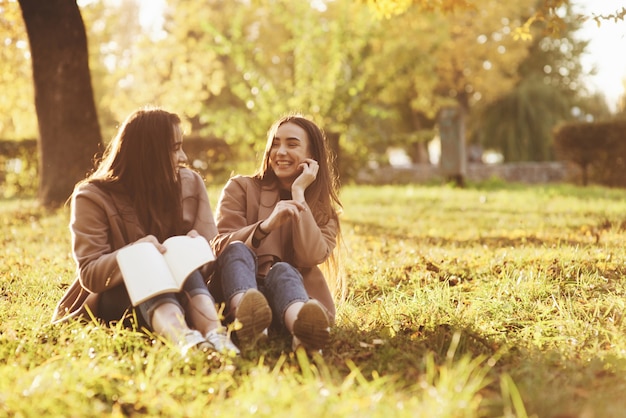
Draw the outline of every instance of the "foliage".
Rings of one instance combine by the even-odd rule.
[[[34,91],[30,54],[26,30],[17,1],[11,0],[0,0],[0,32],[2,36],[2,48],[0,48],[0,84],[2,91],[0,98],[0,134],[3,138],[22,139],[35,137],[37,133],[37,127],[33,97]]]
[[[521,62],[517,71],[522,79],[537,76],[541,77],[545,84],[559,90],[574,106],[577,98],[589,95],[581,77],[586,76],[580,58],[588,47],[589,41],[585,39],[580,39],[576,32],[583,26],[578,16],[575,15],[570,7],[567,7],[563,13],[563,28],[556,34],[546,34],[546,24],[538,21],[532,28],[534,36],[529,46],[529,53],[525,60]],[[540,0],[536,3],[543,3]]]
[[[626,131],[626,120],[617,120],[592,123],[571,123],[561,125],[555,129],[555,145],[561,159],[575,163],[580,167],[583,173],[583,184],[593,181],[604,185],[616,187],[624,187],[626,183],[622,174],[626,168],[626,139],[624,135]]]
[[[479,125],[474,133],[474,140],[481,144],[486,148],[499,151],[507,162],[526,161],[548,161],[553,159],[552,132],[554,126],[570,117],[570,110],[569,103],[561,92],[556,88],[546,84],[541,78],[534,77],[526,79],[514,89],[488,105],[482,109],[483,113]]]
[[[441,0],[437,1],[429,0],[359,0],[364,3],[367,3],[371,10],[380,18],[389,18],[403,14],[410,8],[414,6],[424,11],[440,10],[445,12],[449,12],[461,10],[473,10],[477,9],[476,5],[471,1],[463,0]]]
[[[152,336],[132,330],[77,323],[53,327],[47,325],[54,305],[73,277],[73,262],[69,253],[68,208],[46,213],[27,200],[0,201],[0,235],[5,254],[1,260],[0,322],[0,416],[205,416],[209,414],[229,416],[431,417],[572,416],[622,417],[626,375],[626,341],[624,259],[626,192],[597,187],[549,186],[533,187],[488,183],[462,189],[443,187],[344,187],[341,195],[345,208],[342,220],[344,239],[343,263],[350,291],[338,308],[337,326],[333,329],[331,346],[321,358],[291,354],[288,341],[278,338],[234,361],[215,356],[180,358],[176,350]],[[220,189],[211,188],[211,202],[215,203]]]
[[[129,104],[148,103],[166,104],[188,117],[192,134],[221,138],[233,146],[243,159],[252,160],[251,149],[258,153],[262,149],[264,133],[277,116],[291,110],[303,111],[318,120],[325,128],[339,153],[344,175],[376,154],[384,154],[388,147],[400,144],[409,148],[422,145],[420,138],[433,130],[435,117],[441,106],[460,101],[467,106],[479,100],[488,101],[506,91],[516,79],[513,69],[526,54],[526,45],[513,40],[512,31],[524,9],[523,5],[481,0],[480,10],[461,11],[452,18],[414,8],[391,20],[375,20],[365,6],[349,0],[318,3],[264,0],[253,2],[169,3],[163,33],[158,38],[134,29],[123,16],[134,16],[137,4],[130,2],[122,5],[129,13],[113,15],[102,11],[102,4],[85,6],[85,18],[89,26],[98,29],[91,44],[106,45],[107,49],[91,48],[100,58],[92,58],[95,68],[102,68],[104,61],[116,64],[106,84],[114,87],[101,91],[100,103],[107,103],[105,115],[113,109],[119,120],[128,110]],[[420,39],[408,44],[405,39]]]
[[[562,28],[567,24],[561,12],[563,8],[567,8],[572,2],[571,0],[539,0],[537,9],[515,30],[517,37],[526,40],[533,39],[532,26],[540,21],[544,27],[544,33],[558,35]],[[445,11],[464,9],[476,9],[478,1],[470,0],[442,0],[438,1],[428,0],[358,0],[368,4],[374,13],[381,18],[389,18],[393,16],[400,15],[414,4],[426,10],[439,9]],[[603,15],[579,16],[580,19],[593,19],[599,26],[604,21],[611,20],[615,21],[622,20],[626,17],[626,7],[618,7],[614,12]]]
[[[37,144],[36,140],[25,140],[21,141],[0,141],[0,198],[31,198],[36,196],[38,175]]]
[[[499,151],[507,162],[522,161],[542,161],[554,159],[552,131],[553,127],[562,122],[576,118],[583,119],[600,117],[608,113],[607,105],[601,106],[599,98],[590,96],[584,87],[583,79],[585,75],[579,58],[587,47],[588,41],[578,39],[575,34],[581,24],[570,11],[564,14],[562,27],[557,34],[547,35],[545,22],[537,22],[533,27],[533,37],[529,47],[529,53],[519,65],[515,72],[520,79],[513,88],[495,100],[479,108],[473,121],[471,136],[472,142],[479,143],[485,148]]]
[[[528,45],[514,39],[513,31],[520,22],[526,10],[532,6],[533,1],[515,2],[499,2],[491,0],[480,0],[475,2],[476,10],[455,14],[456,18],[440,23],[448,26],[449,38],[435,51],[438,64],[439,92],[455,99],[460,106],[467,110],[480,101],[489,103],[514,85],[518,78],[516,70],[519,64],[528,55]]]
[[[514,40],[515,29],[524,21],[535,0],[509,3],[490,0],[430,2],[426,1],[388,1],[364,2],[349,0],[310,2],[275,0],[191,3],[172,0],[167,3],[164,28],[157,31],[139,24],[140,8],[138,0],[120,2],[83,2],[81,9],[89,34],[90,66],[104,140],[113,137],[116,128],[129,112],[140,105],[155,104],[167,107],[188,117],[187,133],[227,141],[242,160],[252,164],[261,149],[265,132],[275,118],[286,111],[297,110],[310,114],[326,128],[340,157],[343,175],[353,173],[369,159],[377,159],[391,146],[404,146],[418,161],[425,154],[423,137],[432,136],[436,115],[441,106],[458,103],[465,107],[490,103],[510,90],[520,76],[515,72],[533,44]],[[387,10],[388,19],[373,19],[371,7]],[[475,112],[470,120],[476,122],[483,116]],[[570,63],[578,59],[575,52]],[[539,56],[541,51],[530,49]]]
[[[129,65],[145,46],[145,32],[139,24],[139,4],[137,0],[127,0],[114,7],[107,1],[93,1],[82,5],[80,9],[88,35],[89,64],[94,92],[103,139],[106,143],[113,138],[126,116],[140,106],[154,104],[152,91],[159,88],[159,83],[147,84],[142,76],[128,71]],[[133,97],[124,97],[125,92],[129,87],[136,84]],[[119,100],[120,96],[127,100]]]
[[[519,64],[528,54],[529,44],[515,39],[516,30],[532,11],[535,21],[541,21],[543,11],[553,12],[567,1],[543,2],[534,10],[534,1],[500,2],[489,0],[403,0],[294,2],[286,0],[184,2],[169,0],[163,30],[155,32],[140,25],[140,3],[135,0],[122,2],[81,2],[81,12],[88,27],[92,78],[104,138],[111,138],[121,120],[135,107],[150,103],[165,106],[188,117],[187,133],[227,142],[243,165],[252,166],[263,145],[264,134],[273,119],[289,110],[304,111],[323,125],[338,155],[344,179],[348,179],[370,159],[380,160],[389,146],[403,145],[418,162],[425,155],[424,138],[433,135],[437,111],[452,102],[467,108],[492,102],[507,93],[520,77]],[[37,124],[32,113],[21,107],[29,96],[16,88],[26,81],[30,59],[24,48],[24,34],[14,0],[0,0],[0,19],[9,36],[5,37],[7,63],[0,81],[10,89],[9,102],[0,101],[0,129],[7,129],[12,138],[11,126],[32,131]],[[554,64],[574,72],[570,64],[577,64],[576,49],[567,65]],[[377,11],[388,19],[372,18],[372,7]],[[482,117],[481,113],[472,113],[474,121]]]

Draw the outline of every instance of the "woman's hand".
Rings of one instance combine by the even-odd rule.
[[[148,235],[136,241],[135,243],[144,242],[148,242],[154,244],[154,245],[160,253],[165,253],[167,248],[159,242],[157,238],[153,235]]]
[[[269,217],[260,224],[261,228],[266,234],[278,228],[286,222],[293,220],[297,221],[300,217],[300,212],[306,210],[306,205],[295,200],[282,200],[277,203]]]
[[[294,200],[304,202],[304,193],[307,187],[315,181],[319,168],[318,162],[313,159],[307,158],[297,167],[303,171],[294,181],[291,187],[292,196]]]
[[[300,213],[306,209],[304,193],[307,187],[315,181],[319,168],[318,162],[313,159],[307,158],[298,166],[302,172],[294,181],[291,186],[292,200],[282,200],[277,203],[269,217],[259,225],[263,232],[268,233],[278,228],[286,222],[293,220],[297,221],[300,217]]]
[[[192,238],[195,238],[199,236],[199,234],[195,229],[191,229],[186,235]]]

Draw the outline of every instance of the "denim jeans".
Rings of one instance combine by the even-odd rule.
[[[99,317],[107,323],[122,320],[127,327],[132,327],[132,323],[129,318],[128,313],[132,311],[136,314],[139,328],[144,327],[150,330],[153,330],[151,321],[153,312],[156,308],[164,303],[169,302],[178,305],[181,310],[185,312],[190,298],[198,294],[206,294],[211,297],[203,278],[202,274],[197,269],[186,280],[180,293],[168,293],[156,296],[140,304],[135,308],[133,308],[125,286],[121,285],[102,293],[99,302]]]
[[[297,269],[288,263],[284,262],[276,262],[265,277],[257,279],[257,261],[255,253],[242,242],[233,242],[217,257],[215,274],[213,280],[218,281],[217,286],[221,285],[221,296],[229,309],[228,302],[235,294],[242,293],[251,288],[256,288],[265,296],[272,311],[274,326],[284,325],[284,313],[290,305],[296,302],[305,302],[309,300],[303,281],[303,277]]]
[[[187,312],[188,305],[191,298],[199,294],[204,294],[212,298],[210,293],[199,270],[195,270],[186,280],[183,285],[181,292],[177,293],[167,293],[155,296],[140,304],[137,307],[149,329],[152,330],[152,316],[156,308],[165,303],[173,303],[179,306],[183,313]]]

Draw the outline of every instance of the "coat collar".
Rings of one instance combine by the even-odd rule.
[[[259,215],[259,219],[267,219],[280,199],[280,195],[278,187],[274,184],[269,184],[261,186],[260,198]]]

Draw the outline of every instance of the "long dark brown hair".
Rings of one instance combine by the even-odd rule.
[[[270,152],[278,128],[284,124],[291,123],[298,125],[307,133],[310,153],[313,159],[318,162],[319,168],[315,181],[307,187],[305,193],[306,199],[316,216],[336,217],[338,212],[342,207],[338,194],[338,179],[334,169],[334,158],[329,149],[328,142],[323,132],[315,123],[299,114],[289,114],[274,122],[267,134],[267,141],[261,166],[258,170],[256,176],[265,182],[273,182],[277,181],[276,175],[270,165]]]
[[[182,121],[178,115],[156,108],[142,108],[130,114],[119,129],[117,134],[107,147],[100,162],[95,170],[84,182],[93,183],[106,190],[126,193],[130,197],[138,218],[146,233],[155,235],[161,242],[170,236],[180,234],[182,221],[181,192],[176,161],[172,158],[176,136],[175,131]]]
[[[335,219],[337,223],[337,241],[335,250],[327,262],[322,266],[329,285],[337,297],[343,299],[346,290],[344,276],[341,270],[339,251],[341,247],[341,231],[338,217],[342,209],[342,204],[339,198],[339,183],[334,164],[334,155],[330,150],[327,139],[323,131],[314,122],[299,114],[291,113],[275,121],[268,131],[266,145],[262,162],[255,176],[265,183],[277,183],[277,178],[270,164],[270,153],[278,128],[284,124],[291,123],[298,125],[307,133],[310,153],[313,159],[318,162],[319,168],[315,181],[309,185],[305,191],[305,197],[318,224],[323,225],[330,219]]]

